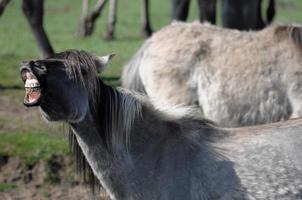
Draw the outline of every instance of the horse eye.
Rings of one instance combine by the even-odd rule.
[[[86,75],[87,73],[87,69],[82,65],[80,66],[82,75]]]
[[[42,63],[38,62],[34,62],[34,66],[36,71],[40,74],[43,74],[47,72],[47,70],[46,66]]]

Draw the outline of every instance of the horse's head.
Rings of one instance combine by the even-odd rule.
[[[25,85],[25,91],[24,104],[27,106],[40,106],[44,117],[48,120],[53,121],[63,120],[70,122],[78,122],[84,117],[89,109],[89,95],[95,89],[98,78],[97,73],[101,71],[113,55],[102,57],[95,56],[82,51],[70,50],[55,55],[49,58],[43,60],[29,61],[25,61],[20,64],[21,77]]]

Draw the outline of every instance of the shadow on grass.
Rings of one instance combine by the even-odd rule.
[[[146,39],[147,39],[149,38],[142,35],[139,33],[131,35],[121,36],[117,33],[117,36],[114,36],[114,38],[105,38],[107,37],[103,35],[102,37],[103,41],[110,42],[138,42],[142,41]]]
[[[22,90],[25,88],[19,85],[4,85],[0,84],[0,91],[3,90]]]
[[[103,76],[101,77],[103,81],[120,81],[120,77],[116,76],[109,76],[111,77],[105,76]]]
[[[122,86],[121,85],[120,78],[119,76],[102,76],[101,79],[107,84],[115,88],[118,87]]]

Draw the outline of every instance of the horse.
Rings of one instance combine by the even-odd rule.
[[[175,105],[179,104],[195,106],[200,111],[202,115],[225,127],[233,127],[273,122],[302,116],[301,98],[302,90],[302,64],[301,48],[302,28],[298,26],[274,25],[261,31],[247,32],[221,28],[197,22],[191,23],[183,23],[179,22],[166,27],[161,30],[148,39],[124,67],[122,74],[122,86],[126,88],[147,94],[153,100],[156,105]]]
[[[20,65],[20,72],[25,88],[24,105],[29,107],[38,106],[43,117],[49,121],[62,121],[70,127],[71,143],[79,165],[86,175],[89,170],[113,199],[149,200],[154,199],[165,200],[169,199],[178,200],[231,199],[301,199],[302,195],[302,158],[301,154],[302,146],[302,119],[290,120],[285,122],[245,128],[221,129],[207,119],[198,119],[188,115],[190,110],[179,107],[171,107],[170,113],[156,109],[148,99],[138,94],[123,90],[117,90],[103,83],[97,74],[104,70],[112,55],[100,57],[84,51],[74,50],[68,50],[42,60],[23,61]],[[181,109],[183,113],[180,117],[174,115],[175,109]]]
[[[50,56],[54,54],[54,50],[49,40],[45,30],[43,26],[44,4],[44,0],[23,0],[22,3],[22,9],[25,16],[29,24],[35,39],[37,43],[38,47],[42,54],[42,57],[46,57]],[[9,4],[10,0],[0,0],[0,16],[2,15],[7,5]]]
[[[263,0],[222,0],[221,5],[222,15],[221,13],[223,27],[236,29],[241,30],[259,30],[263,28],[271,23],[275,15],[275,0],[268,0],[268,5],[266,11],[266,19],[263,19],[262,14],[261,15]],[[206,21],[215,24],[216,22],[216,8],[217,0],[197,0],[198,5],[200,14],[199,16],[200,22]],[[172,0],[172,20],[186,21],[191,0]]]
[[[274,18],[275,14],[275,0],[268,0],[268,5],[266,9],[266,15],[265,20],[262,16],[262,8],[263,0],[222,0],[221,5],[222,3],[222,21],[223,27],[231,28],[241,30],[260,30],[264,28],[268,25],[270,25]]]
[[[216,0],[198,0],[197,3],[198,3],[199,11],[199,18],[201,22],[206,21],[211,22],[209,23],[215,24],[216,22]],[[172,12],[171,16],[172,20],[181,21],[185,21],[187,20],[190,6],[190,1],[192,0],[171,0],[172,6]]]

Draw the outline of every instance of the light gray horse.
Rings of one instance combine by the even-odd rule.
[[[25,106],[40,106],[42,115],[49,121],[62,121],[70,125],[74,149],[82,169],[90,169],[108,193],[112,199],[133,199],[142,200],[155,199],[170,200],[235,199],[302,199],[302,193],[302,126],[302,119],[262,126],[234,129],[218,129],[209,121],[183,117],[179,118],[172,115],[158,111],[144,98],[128,92],[118,91],[104,84],[98,76],[96,71],[102,71],[110,56],[104,57],[97,57],[82,51],[71,50],[55,55],[49,59],[22,62],[20,70],[22,79],[25,84],[26,92],[24,102]]]
[[[242,32],[234,30],[220,28],[206,24],[194,23],[176,23],[162,29],[147,40],[125,67],[122,76],[122,85],[126,88],[146,93],[158,106],[179,104],[190,105],[196,105],[200,107],[205,117],[217,122],[220,126],[232,127],[273,122],[302,116],[302,28],[298,26],[272,26],[258,32]]]

